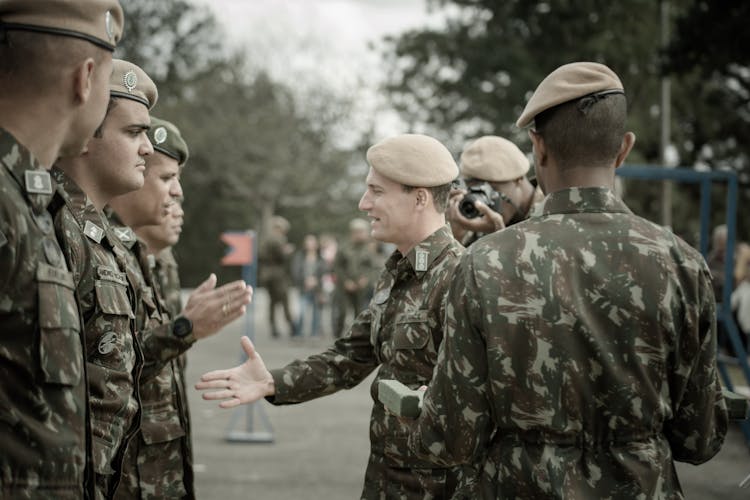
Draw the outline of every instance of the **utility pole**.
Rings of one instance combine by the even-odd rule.
[[[671,91],[670,78],[667,76],[662,76],[661,81],[661,113],[660,160],[663,168],[674,168],[674,158],[669,157],[671,130]],[[672,229],[673,182],[668,180],[664,180],[662,186],[661,224]],[[661,47],[665,51],[669,44],[669,11],[670,9],[669,0],[661,0]]]

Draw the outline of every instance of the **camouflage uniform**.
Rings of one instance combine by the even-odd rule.
[[[333,308],[334,308],[333,329],[334,336],[338,338],[344,333],[347,311],[351,308],[355,317],[367,306],[372,290],[372,282],[367,287],[351,292],[344,289],[344,281],[350,280],[356,283],[363,277],[369,281],[376,270],[376,258],[368,240],[362,242],[354,242],[344,245],[337,251],[334,263],[334,269],[336,285]]]
[[[87,373],[92,434],[93,464],[96,475],[97,498],[109,498],[120,480],[123,457],[128,443],[137,430],[140,417],[138,381],[143,362],[139,344],[134,332],[133,293],[126,278],[125,251],[117,238],[110,232],[107,220],[94,206],[77,184],[61,170],[53,169],[52,174],[63,190],[64,205],[55,215],[55,229],[73,276],[84,324],[83,328],[86,345]]]
[[[484,462],[480,492],[471,493],[471,498],[683,498],[672,459],[698,464],[717,454],[727,430],[727,415],[715,366],[715,307],[709,272],[700,254],[670,232],[636,216],[610,190],[603,188],[572,188],[550,194],[527,221],[482,239],[463,255],[447,298],[446,337],[410,447],[416,451],[467,462]]]
[[[187,405],[183,375],[178,363],[178,357],[196,341],[192,334],[182,339],[172,335],[172,326],[167,306],[161,296],[154,271],[155,259],[147,254],[145,247],[136,237],[134,232],[113,216],[111,220],[115,226],[115,231],[127,248],[128,276],[136,285],[139,297],[136,309],[136,326],[142,342],[145,362],[140,382],[142,407],[142,419],[140,433],[130,444],[124,469],[124,478],[115,498],[128,499],[194,498],[193,477],[188,434]]]
[[[438,467],[430,461],[418,459],[406,448],[407,428],[398,418],[387,412],[377,398],[377,382],[382,379],[396,379],[412,388],[417,388],[430,380],[443,334],[444,298],[462,247],[453,238],[449,229],[445,225],[404,256],[398,250],[392,254],[376,286],[376,292],[368,308],[357,316],[348,335],[337,340],[332,348],[321,354],[312,356],[304,361],[296,361],[279,370],[271,370],[275,385],[275,396],[268,399],[275,404],[299,403],[355,386],[380,365],[380,370],[371,388],[374,404],[370,424],[371,451],[361,498],[369,499],[402,499],[445,498],[457,481],[458,471],[452,468]]]
[[[38,182],[49,175],[25,148],[0,129],[0,274],[0,448],[0,498],[82,498],[84,494],[84,471],[89,443],[87,398],[84,355],[79,314],[72,277],[55,237],[52,217],[48,209],[54,188],[51,178],[46,194],[33,194]],[[59,192],[55,197],[59,208]]]

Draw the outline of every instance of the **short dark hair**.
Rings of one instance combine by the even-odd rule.
[[[549,153],[561,168],[580,166],[598,166],[606,164],[614,160],[619,152],[626,129],[627,103],[624,94],[612,94],[596,98],[586,97],[581,99],[564,103],[544,111],[534,118],[535,131],[542,136]]]
[[[102,123],[98,126],[93,135],[94,138],[102,138],[104,122],[105,122],[111,110],[117,106],[117,98],[110,96],[107,108]]]
[[[86,41],[57,35],[14,30],[6,30],[0,34],[0,89],[7,92],[32,91],[55,88],[58,84],[65,68],[78,64],[90,56],[97,65],[101,64],[105,57],[109,52]]]
[[[448,203],[451,187],[451,183],[427,188],[431,192],[436,210],[440,213],[444,213],[448,207]],[[418,188],[414,186],[402,185],[405,192],[410,192]]]

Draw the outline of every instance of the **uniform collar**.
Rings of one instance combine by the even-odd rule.
[[[534,208],[531,215],[535,217],[556,214],[583,213],[632,213],[622,200],[616,196],[611,189],[604,187],[595,187],[579,188],[575,187],[553,192]]]
[[[112,231],[119,240],[128,250],[132,250],[138,239],[134,231],[123,223],[117,214],[110,207],[105,208],[105,213],[111,225]]]
[[[102,212],[98,211],[91,200],[72,178],[59,168],[53,167],[51,173],[58,185],[59,190],[77,223],[87,237],[97,243],[102,244],[102,242],[112,237],[109,232],[109,224],[107,219]],[[108,241],[109,245],[113,247],[113,241]]]
[[[442,254],[446,247],[452,243],[458,244],[453,237],[452,233],[446,224],[419,243],[404,256],[399,250],[395,250],[386,263],[386,269],[390,272],[395,273],[408,272],[414,274],[418,277],[422,276],[431,268],[434,261]]]

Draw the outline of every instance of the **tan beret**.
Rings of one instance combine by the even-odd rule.
[[[383,176],[401,184],[414,187],[431,187],[448,184],[458,176],[458,168],[451,154],[445,146],[434,138],[425,135],[415,134],[404,134],[386,139],[370,147],[366,153],[367,160],[371,167]]]
[[[278,229],[284,232],[286,232],[290,229],[290,225],[289,221],[285,218],[281,216],[276,215],[271,217],[270,223],[270,227]]]
[[[189,154],[188,148],[186,143],[182,137],[178,128],[170,122],[151,116],[151,127],[148,132],[148,136],[154,149],[178,161],[179,166],[183,166],[187,161]]]
[[[523,176],[528,172],[530,164],[527,158],[515,144],[508,140],[497,136],[483,136],[468,144],[460,158],[461,174],[466,178],[473,178],[493,182],[502,182],[511,181]]]
[[[158,92],[156,86],[149,76],[139,67],[132,63],[118,59],[113,59],[113,69],[109,84],[110,94],[113,97],[128,98],[139,102],[143,104],[149,109],[153,108],[158,98]]]
[[[538,86],[516,123],[517,127],[524,127],[530,124],[538,114],[557,105],[589,95],[614,91],[613,93],[624,93],[624,88],[618,76],[609,68],[602,64],[590,62],[576,62],[561,66],[548,75]]]
[[[85,40],[110,51],[114,50],[123,33],[124,19],[122,8],[117,0],[0,0],[0,32],[4,30],[19,30],[73,37]]]

